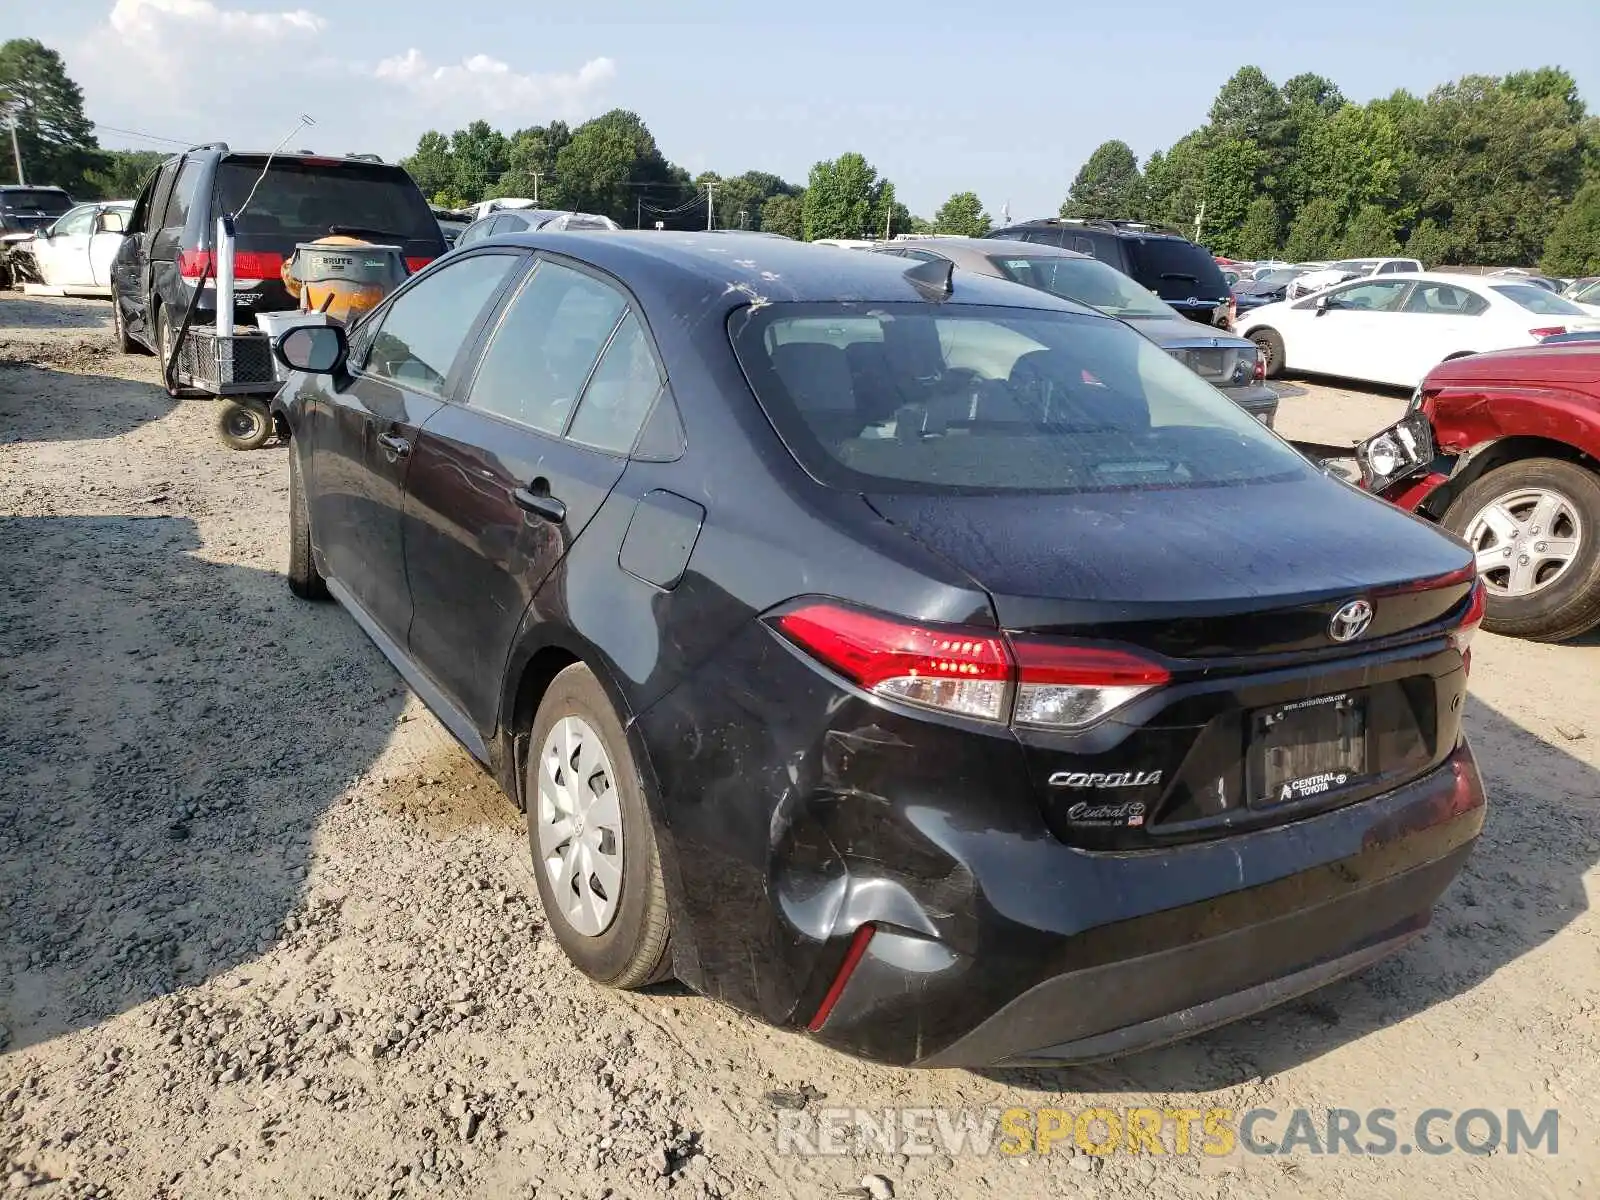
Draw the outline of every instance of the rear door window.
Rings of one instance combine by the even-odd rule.
[[[521,257],[514,254],[483,253],[459,259],[445,265],[396,296],[372,328],[370,348],[366,349],[363,367],[367,374],[440,399],[465,339]]]
[[[548,260],[540,263],[508,306],[472,381],[467,401],[470,406],[555,436],[564,432],[585,384],[626,309],[626,299],[617,289],[585,273]]]
[[[1417,284],[1403,305],[1404,312],[1432,315],[1461,316],[1477,316],[1487,310],[1488,304],[1479,296],[1464,288],[1444,283],[1425,282]]]
[[[1208,253],[1193,243],[1177,238],[1129,238],[1125,240],[1133,277],[1165,299],[1225,299],[1229,291],[1220,269]]]

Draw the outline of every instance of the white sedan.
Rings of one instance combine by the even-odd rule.
[[[1428,272],[1359,279],[1301,299],[1265,305],[1240,316],[1234,331],[1258,344],[1269,378],[1289,369],[1412,388],[1439,362],[1471,353],[1539,344],[1544,337],[1563,332],[1600,330],[1600,320],[1573,303],[1534,285],[1509,279]]]
[[[52,294],[110,296],[111,268],[133,208],[133,201],[102,201],[76,206],[21,245],[20,249],[31,256],[42,286],[29,289]]]

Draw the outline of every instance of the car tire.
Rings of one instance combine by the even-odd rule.
[[[194,388],[168,382],[166,377],[167,365],[172,344],[173,332],[168,307],[163,304],[153,304],[158,367],[164,389],[170,397],[177,399],[198,397],[207,394]],[[174,381],[178,375],[178,369],[175,365],[173,371]]]
[[[329,594],[325,581],[316,567],[313,554],[309,510],[297,451],[291,445],[290,458],[289,539],[290,545],[287,578],[290,591],[297,597],[308,600],[321,600],[327,598]]]
[[[274,423],[265,405],[259,402],[224,400],[220,405],[216,426],[219,437],[229,448],[238,451],[248,451],[258,449],[268,441],[274,432]]]
[[[1490,632],[1540,641],[1565,641],[1600,625],[1600,475],[1564,460],[1536,458],[1517,461],[1490,471],[1472,483],[1448,506],[1441,524],[1468,541],[1479,555],[1506,547],[1506,566],[1489,565],[1482,572],[1488,591],[1484,628]],[[1541,560],[1539,552],[1571,539],[1571,554]],[[1540,504],[1545,505],[1544,528],[1532,524]],[[1530,565],[1518,574],[1525,552]],[[1515,527],[1516,532],[1510,537],[1500,531]]]
[[[113,315],[113,340],[118,351],[123,354],[147,353],[142,346],[129,335],[120,301],[113,295],[112,299]]]
[[[549,928],[572,963],[597,982],[626,990],[668,978],[671,972],[669,909],[655,831],[641,780],[621,722],[603,688],[587,666],[576,663],[555,676],[544,696],[533,725],[525,776],[526,818],[533,868]]]
[[[1263,355],[1265,360],[1264,373],[1266,378],[1275,379],[1281,376],[1286,366],[1285,349],[1282,337],[1278,332],[1270,328],[1263,328],[1252,331],[1247,337],[1254,342]]]

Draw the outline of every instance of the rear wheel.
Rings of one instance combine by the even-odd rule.
[[[174,333],[167,305],[155,306],[155,324],[158,356],[163,385],[169,396],[176,398],[186,398],[205,394],[191,387],[185,387],[178,382],[181,378],[180,368],[176,365],[172,366],[169,380],[168,369],[169,358],[174,341]]]
[[[1284,344],[1280,333],[1267,327],[1253,331],[1249,336],[1250,340],[1255,343],[1263,359],[1265,378],[1278,378],[1282,373],[1286,364]]]
[[[1600,624],[1600,477],[1577,464],[1553,459],[1524,459],[1490,471],[1470,485],[1448,508],[1441,523],[1470,543],[1488,594],[1484,627],[1492,632],[1544,641],[1560,641],[1577,636]]]
[[[528,831],[536,879],[549,926],[570,960],[592,979],[619,988],[637,988],[670,975],[668,908],[655,832],[633,756],[614,708],[590,669],[575,663],[556,676],[541,702],[531,735],[525,786]]]

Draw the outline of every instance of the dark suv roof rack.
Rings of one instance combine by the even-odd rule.
[[[346,153],[345,157],[352,160],[380,163],[384,163],[385,160],[380,156],[374,153],[352,153]]]
[[[1138,232],[1148,232],[1183,238],[1187,237],[1181,231],[1168,226],[1124,218],[1076,218],[1048,217],[1021,223],[1031,225],[1066,225],[1099,228],[1117,231]]]

